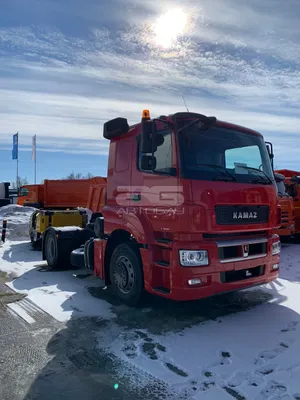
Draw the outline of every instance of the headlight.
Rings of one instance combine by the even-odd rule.
[[[275,242],[272,245],[272,255],[276,255],[280,253],[281,249],[281,242],[279,241]]]
[[[180,250],[179,252],[180,260],[180,264],[183,266],[204,266],[209,264],[208,257],[208,252],[204,250],[193,251],[191,250]]]

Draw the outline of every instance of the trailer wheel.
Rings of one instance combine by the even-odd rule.
[[[124,303],[130,306],[136,306],[140,301],[144,291],[143,272],[141,259],[138,253],[138,249],[132,243],[128,242],[128,243],[118,245],[112,255],[110,265],[110,278],[113,290],[117,297]]]
[[[70,256],[72,249],[72,242],[69,240],[60,240],[56,236],[56,231],[49,231],[46,236],[45,241],[45,258],[50,269],[64,269],[70,267]]]

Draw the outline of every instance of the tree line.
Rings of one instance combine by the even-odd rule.
[[[93,178],[93,174],[89,173],[86,175],[85,175],[81,173],[76,173],[73,171],[65,177],[61,178],[63,180],[69,180],[84,179],[88,179]],[[11,188],[14,189],[24,186],[29,184],[27,178],[18,176],[17,180],[11,183]],[[44,182],[44,180],[43,180],[39,183],[43,184]]]

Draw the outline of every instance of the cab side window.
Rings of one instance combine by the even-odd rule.
[[[154,157],[156,158],[156,169],[152,172],[169,174],[172,168],[173,163],[172,162],[172,138],[171,133],[167,130],[157,130],[157,134],[163,136],[164,140],[162,145],[157,147],[157,149],[154,153]],[[139,164],[138,166],[140,170],[142,170],[141,165],[141,157],[142,155],[139,147]],[[151,155],[150,153],[146,155]],[[148,170],[144,172],[149,172]]]

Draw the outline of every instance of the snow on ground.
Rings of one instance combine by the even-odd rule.
[[[6,284],[16,291],[27,295],[27,298],[37,304],[45,311],[61,322],[67,321],[73,316],[96,316],[111,317],[110,306],[105,302],[91,297],[86,289],[87,285],[90,287],[100,287],[99,281],[93,278],[79,279],[74,276],[80,271],[50,271],[45,268],[46,264],[41,259],[41,252],[32,250],[30,242],[8,242],[0,248],[0,270],[9,273],[18,278]]]
[[[129,384],[141,387],[145,384],[142,372],[140,379],[131,379],[128,365],[132,365],[145,373],[149,374],[168,384],[174,394],[171,399],[202,399],[293,400],[300,399],[300,244],[287,244],[282,247],[280,279],[266,286],[232,294],[204,303],[213,309],[207,311],[200,308],[191,313],[192,304],[182,307],[177,303],[172,303],[172,308],[164,308],[164,302],[159,307],[150,304],[149,308],[136,310],[120,305],[115,306],[104,299],[105,295],[100,299],[91,296],[86,287],[100,288],[98,281],[93,278],[79,279],[74,277],[75,271],[48,272],[39,252],[31,250],[30,242],[10,241],[0,248],[0,270],[10,273],[18,277],[7,285],[19,292],[27,294],[29,299],[60,321],[66,321],[72,317],[98,316],[108,320],[106,329],[102,329],[97,335],[100,348],[112,353],[120,359],[119,368],[120,375],[127,376]],[[0,216],[8,217],[8,223],[16,226],[20,220],[25,227],[25,216],[20,214],[20,209],[16,207],[15,212],[2,210]],[[201,319],[201,313],[207,317]]]
[[[150,333],[146,330],[138,331],[134,329],[122,335],[126,342],[120,340],[122,333],[116,324],[112,325],[110,335],[113,339],[108,338],[107,333],[99,333],[99,344],[125,361],[131,363],[167,383],[185,398],[192,399],[254,399],[291,400],[300,399],[300,274],[300,245],[284,245],[282,251],[281,278],[263,288],[244,291],[234,295],[242,297],[241,293],[253,293],[259,297],[262,292],[271,296],[267,302],[251,309],[229,315],[189,327],[179,332],[169,332],[159,335]],[[237,300],[233,296],[233,302]],[[126,374],[125,368],[122,373]]]
[[[0,223],[2,227],[2,219],[7,219],[7,240],[4,244],[0,245],[0,271],[7,272],[10,276],[19,278],[6,284],[11,288],[19,292],[27,295],[30,300],[37,304],[56,319],[62,322],[67,321],[73,316],[94,316],[111,317],[110,306],[105,302],[91,297],[85,287],[100,287],[99,280],[87,278],[83,280],[73,277],[80,271],[64,271],[50,272],[45,268],[46,263],[42,261],[42,257],[41,252],[32,250],[29,240],[29,220],[34,208],[14,205],[9,205],[4,207],[0,208]]]
[[[29,207],[24,207],[16,205],[9,205],[0,208],[0,225],[2,228],[2,221],[7,219],[7,230],[6,235],[7,239],[11,241],[18,240],[24,240],[28,239],[29,235],[29,222],[31,214],[35,211],[35,208]]]

